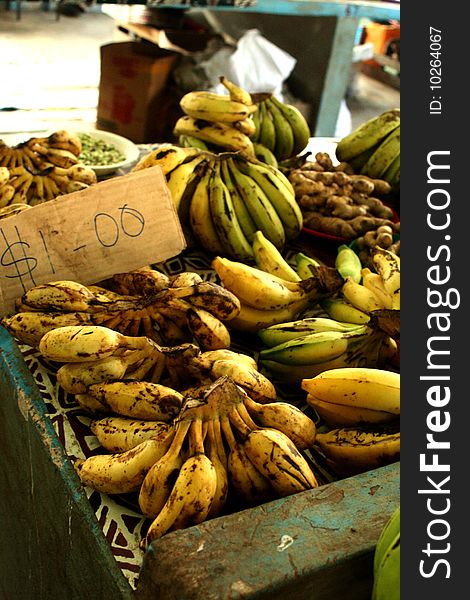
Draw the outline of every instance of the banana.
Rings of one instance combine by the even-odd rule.
[[[382,561],[374,577],[374,581],[373,586],[371,600],[400,600],[400,583],[401,579],[400,574],[401,561],[400,542],[400,533],[398,533],[386,551]]]
[[[290,383],[300,384],[303,379],[314,377],[326,370],[346,367],[353,363],[348,357],[347,352],[337,358],[329,361],[322,362],[315,364],[300,365],[286,364],[275,361],[260,358],[258,362],[261,372],[266,373],[273,380]]]
[[[308,393],[306,400],[308,405],[315,409],[320,418],[331,427],[359,427],[363,425],[374,424],[384,424],[392,422],[398,418],[394,414],[386,411],[358,406],[353,406],[341,405],[326,401],[320,400]]]
[[[68,168],[78,163],[78,157],[74,154],[68,150],[61,149],[48,147],[44,153],[46,160],[56,166],[64,168]],[[42,150],[38,147],[38,153],[43,154]]]
[[[374,368],[360,367],[347,367],[327,370],[315,377],[303,380],[301,386],[313,399],[336,405],[351,407],[357,407],[386,412],[395,417],[400,416],[400,375],[391,371]]]
[[[163,144],[163,145],[141,158],[131,170],[133,171],[137,171],[157,165],[162,169],[164,176],[168,175],[171,171],[190,158],[196,156],[200,153],[200,149],[196,148],[184,148],[171,144]]]
[[[249,92],[223,76],[220,76],[219,79],[220,83],[226,88],[229,93],[231,101],[238,102],[247,106],[253,106],[253,102],[251,96]]]
[[[246,135],[251,138],[251,136],[256,132],[256,126],[251,117],[246,118],[246,119],[238,121],[234,123],[234,127]]]
[[[385,288],[382,277],[377,273],[372,272],[369,268],[365,268],[361,270],[362,280],[362,285],[369,290],[376,296],[379,303],[386,309],[392,309],[393,301],[392,297]]]
[[[191,307],[186,314],[189,329],[196,340],[202,351],[213,350],[224,348],[229,348],[231,343],[230,334],[225,324],[206,310],[198,307]]]
[[[135,420],[121,417],[109,416],[107,417],[93,420],[90,424],[90,428],[92,432],[97,438],[100,444],[107,450],[112,453],[125,452],[134,448],[141,443],[151,438],[161,442],[165,453],[175,432],[175,428],[167,423],[159,421]]]
[[[353,324],[340,322],[335,320],[322,317],[309,317],[302,319],[276,324],[258,331],[258,336],[266,346],[273,347],[293,339],[304,337],[311,334],[330,331],[343,333],[358,330],[360,326]]]
[[[351,475],[380,467],[400,459],[400,433],[383,426],[374,425],[368,427],[364,426],[360,429],[353,427],[349,427],[334,429],[326,433],[317,433],[315,443],[320,449],[330,464],[339,475]]]
[[[294,258],[296,265],[296,269],[301,279],[306,279],[310,278],[314,275],[312,269],[309,267],[319,267],[320,263],[312,257],[308,256],[301,252],[297,252]]]
[[[76,164],[67,169],[66,175],[70,178],[76,181],[87,184],[87,185],[91,185],[97,182],[97,177],[95,172],[92,167],[88,167],[82,164]],[[53,172],[57,170],[57,167],[51,171]]]
[[[247,208],[243,199],[239,193],[237,188],[234,183],[229,169],[227,160],[221,160],[221,175],[230,195],[232,201],[235,214],[243,233],[248,241],[248,242],[252,243],[253,241],[254,233],[258,230]]]
[[[30,312],[19,312],[9,317],[4,317],[0,322],[19,343],[28,345],[34,348],[38,348],[40,341],[45,334],[51,330],[66,326],[75,325],[92,325],[91,315],[79,312],[61,313],[46,313],[34,311]]]
[[[151,524],[144,541],[145,546],[162,536],[171,528],[177,529],[201,523],[206,519],[217,490],[217,476],[214,466],[208,457],[203,454],[197,454],[188,458],[181,468],[169,497],[162,509]]]
[[[332,331],[325,331],[309,334],[303,337],[290,340],[273,347],[261,350],[259,356],[261,360],[270,360],[290,365],[311,365],[335,359],[339,357],[347,351],[350,334],[342,332]],[[363,330],[359,329],[352,334],[359,335],[363,333]]]
[[[59,130],[54,132],[48,136],[47,141],[48,145],[52,147],[64,149],[72,152],[75,156],[79,157],[82,149],[82,144],[80,138],[76,135],[68,131],[64,130]]]
[[[161,458],[165,451],[160,440],[149,439],[142,442],[137,446],[123,453],[96,455],[91,456],[84,460],[76,460],[74,466],[83,485],[88,486],[102,493],[115,494],[120,494],[134,492],[138,490],[150,468]]]
[[[269,150],[274,153],[276,144],[276,129],[271,115],[266,105],[266,101],[261,101],[258,105],[260,126],[259,124],[259,136],[258,141]]]
[[[258,104],[257,106],[258,110],[253,113],[251,117],[255,127],[254,133],[250,137],[253,143],[256,155],[257,150],[257,146],[262,145],[257,142],[259,142],[260,124],[260,110]],[[269,151],[274,158],[276,160],[274,156],[271,151]]]
[[[298,236],[303,226],[303,216],[299,205],[296,200],[295,193],[290,185],[286,186],[285,179],[279,170],[257,162],[251,161],[238,161],[240,170],[257,183],[275,209],[281,221],[284,228],[286,237],[292,239]]]
[[[400,174],[400,170],[401,164],[400,154],[397,154],[394,159],[389,165],[382,175],[382,179],[390,184],[391,188],[395,191],[399,191]]]
[[[219,254],[223,253],[223,248],[213,222],[210,209],[209,194],[209,181],[212,176],[212,167],[206,165],[206,169],[195,189],[192,196],[189,208],[189,221],[191,229],[201,245],[207,252],[214,254]]]
[[[188,432],[191,425],[191,421],[179,421],[175,426],[175,432],[169,446],[163,454],[154,463],[149,469],[142,482],[138,497],[139,506],[142,512],[146,517],[154,519],[160,512],[163,508],[171,493],[173,485],[183,463],[183,459],[182,448]]]
[[[297,282],[301,280],[300,276],[297,273],[288,263],[274,244],[267,239],[262,232],[258,230],[254,234],[252,243],[252,247],[256,264],[259,269],[288,281]]]
[[[39,343],[39,351],[46,359],[63,363],[82,362],[104,358],[113,355],[122,345],[126,337],[106,327],[86,325],[81,326],[70,325],[51,330],[44,334]]]
[[[390,133],[386,137],[361,169],[361,173],[375,179],[382,179],[384,174],[394,161],[400,154],[400,126],[398,126]]]
[[[229,483],[235,494],[243,503],[246,507],[252,507],[262,503],[270,499],[273,495],[273,489],[270,484],[269,479],[259,472],[249,459],[242,444],[236,441],[228,417],[221,418],[222,431],[230,449],[227,461],[227,467],[229,479]]]
[[[310,128],[307,121],[300,111],[293,105],[283,103],[273,95],[270,100],[281,112],[289,124],[293,132],[294,142],[291,156],[299,154],[307,145],[311,136]]]
[[[10,177],[10,172],[8,168],[3,166],[0,166],[0,188],[5,185],[8,181]]]
[[[238,165],[232,158],[228,158],[228,163],[229,169],[233,180],[257,229],[261,230],[268,239],[278,248],[282,248],[286,240],[286,235],[283,223],[270,200],[265,193],[254,180],[243,173],[239,170]]]
[[[335,262],[335,267],[342,277],[344,279],[351,277],[354,282],[360,283],[361,277],[362,264],[357,253],[344,243],[338,247]]]
[[[207,421],[207,436],[204,444],[208,446],[207,455],[215,468],[217,485],[215,494],[206,518],[212,518],[218,516],[222,511],[226,503],[228,495],[228,484],[227,459],[221,436],[220,425],[219,419],[216,419]]]
[[[386,138],[386,136],[400,125],[400,109],[391,109],[374,118],[368,120],[338,142],[336,149],[336,157],[341,162],[350,160],[371,148]]]
[[[290,124],[278,107],[272,102],[272,97],[264,101],[267,107],[267,111],[271,113],[272,118],[276,132],[276,142],[274,152],[277,160],[281,161],[291,157],[294,153],[294,135]]]
[[[321,306],[330,317],[335,320],[359,325],[368,323],[370,319],[369,315],[363,311],[358,309],[351,304],[344,302],[344,301],[327,298],[321,302]]]
[[[276,400],[277,394],[275,387],[269,379],[258,371],[245,363],[240,361],[228,360],[217,360],[212,365],[210,374],[212,378],[217,379],[221,377],[229,377],[253,399],[259,402],[263,403]]]
[[[85,286],[74,281],[63,280],[38,285],[26,291],[21,298],[22,303],[36,309],[42,309],[79,312],[88,310],[90,303],[95,300],[94,294]]]
[[[311,448],[314,444],[316,433],[316,427],[314,421],[298,408],[293,405],[286,402],[279,402],[261,404],[256,402],[250,398],[246,398],[244,404],[250,414],[258,424],[264,427],[276,429],[281,431],[288,436],[298,449],[304,449]]]
[[[302,282],[289,282],[271,274],[246,264],[221,257],[215,257],[212,261],[212,266],[225,287],[238,297],[240,302],[254,308],[268,310],[279,309],[309,297]]]
[[[13,186],[8,184],[4,184],[0,189],[0,208],[6,207],[12,200],[15,195],[16,190]]]
[[[174,275],[169,278],[169,287],[183,287],[196,285],[202,283],[203,279],[198,273],[190,271],[184,271],[176,275]]]
[[[268,428],[262,428],[250,432],[244,441],[243,446],[249,459],[262,474],[269,479],[272,486],[279,496],[283,497],[317,487],[318,483],[313,472],[306,460],[288,437],[280,431]]]
[[[173,132],[175,136],[184,135],[188,135],[196,137],[204,141],[232,151],[242,151],[250,156],[254,156],[253,145],[249,137],[234,127],[228,124],[220,122],[214,123],[200,119],[194,119],[189,116],[184,116],[179,118],[175,125]]]
[[[365,313],[369,313],[375,310],[383,309],[384,306],[376,295],[364,286],[355,282],[350,276],[345,279],[342,289],[342,293],[344,297],[351,305]]]
[[[98,360],[75,363],[68,363],[60,367],[57,372],[57,380],[60,386],[67,392],[73,394],[82,394],[86,393],[90,385],[123,378],[128,366],[126,362],[123,358],[115,356],[110,356]]]
[[[186,148],[196,148],[205,151],[209,151],[208,145],[203,141],[193,136],[185,135],[179,135],[178,141],[180,145]]]
[[[276,310],[266,309],[260,309],[254,308],[245,304],[241,304],[240,310],[237,316],[230,321],[230,328],[235,330],[249,332],[256,332],[261,329],[277,324],[292,320],[298,317],[307,307],[310,300],[306,297],[296,302],[292,303]]]
[[[382,279],[384,288],[392,298],[392,303],[391,308],[396,309],[400,309],[400,257],[389,250],[378,247],[375,247],[372,255],[372,259],[375,267]]]
[[[224,348],[224,349],[211,350],[203,352],[197,359],[209,370],[214,362],[218,360],[233,360],[245,364],[254,369],[257,369],[257,363],[254,358],[245,354],[236,352],[232,350]]]
[[[374,562],[373,571],[375,577],[384,557],[391,545],[395,543],[396,538],[400,533],[401,512],[400,505],[398,505],[383,527],[376,545],[374,556]]]
[[[273,152],[264,146],[260,143],[253,141],[253,136],[251,136],[253,143],[255,155],[256,159],[263,163],[267,164],[273,167],[277,168],[279,167],[278,162]]]
[[[88,388],[88,393],[97,399],[100,403],[111,411],[121,415],[137,419],[162,421],[169,422],[179,414],[183,400],[182,394],[167,386],[160,384],[143,381],[127,380],[92,384]]]
[[[230,321],[240,312],[240,301],[234,293],[220,285],[209,281],[205,281],[192,287],[191,293],[187,298],[188,302],[192,304],[203,308],[222,321]]]
[[[180,106],[185,114],[196,119],[201,119],[212,122],[234,123],[242,121],[246,119],[257,110],[256,104],[248,104],[233,100],[229,96],[225,95],[202,91],[193,91],[184,95],[180,101]]]
[[[170,192],[176,209],[179,215],[182,211],[181,208],[182,200],[186,190],[191,187],[192,183],[197,183],[199,180],[197,166],[205,160],[204,154],[200,154],[188,161],[182,163],[170,172],[166,177],[167,186]]]
[[[227,254],[236,259],[245,260],[250,260],[253,256],[252,248],[241,227],[234,209],[232,198],[227,187],[222,179],[220,175],[220,163],[217,163],[214,171],[209,181],[209,201],[212,220],[222,246]]]

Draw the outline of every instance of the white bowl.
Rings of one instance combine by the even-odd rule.
[[[100,140],[112,145],[125,156],[125,160],[111,165],[89,165],[95,172],[98,177],[110,174],[119,169],[132,166],[139,159],[139,149],[133,142],[126,138],[113,133],[101,130],[96,130],[92,129],[88,130],[73,131],[76,135],[86,134],[93,138]]]

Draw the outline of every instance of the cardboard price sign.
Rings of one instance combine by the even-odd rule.
[[[0,309],[2,315],[13,311],[15,299],[33,286],[57,280],[73,280],[88,285],[99,281],[119,272],[125,272],[177,256],[186,246],[181,226],[161,168],[156,166],[97,183],[82,191],[75,192],[24,211],[15,216],[0,220]]]

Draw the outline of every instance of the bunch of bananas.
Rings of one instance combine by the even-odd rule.
[[[221,76],[220,81],[228,91],[228,95],[219,94],[203,91],[193,91],[184,95],[179,103],[185,115],[176,122],[173,132],[182,146],[195,147],[216,152],[227,151],[240,151],[251,157],[256,157],[250,136],[256,131],[256,127],[251,117],[257,110],[257,106],[252,100],[251,96],[247,91]]]
[[[279,163],[297,155],[304,150],[308,143],[311,135],[308,123],[300,111],[294,106],[283,102],[270,93],[253,95],[259,110],[254,113],[252,117],[257,130],[251,135],[251,140],[265,148],[273,154]]]
[[[273,498],[286,496],[316,487],[318,483],[312,470],[301,451],[313,445],[316,433],[315,423],[301,411],[288,403],[278,402],[258,403],[229,377],[221,376],[209,385],[203,385],[186,395],[178,416],[170,424],[155,421],[146,425],[144,435],[139,430],[138,422],[132,420],[127,424],[121,419],[113,421],[109,418],[94,420],[92,427],[98,438],[111,453],[91,456],[74,464],[83,484],[109,494],[137,492],[140,510],[151,522],[141,545],[145,548],[154,540],[173,530],[185,528],[221,514],[231,497],[236,501],[231,510],[259,504]],[[111,433],[106,432],[111,422]]]
[[[64,130],[60,130],[42,138],[33,137],[13,147],[9,146],[0,140],[0,166],[8,168],[9,178],[0,191],[0,207],[6,206],[10,204],[25,203],[32,206],[55,198],[61,195],[84,189],[97,181],[96,175],[93,169],[80,163],[81,142],[77,136]]]
[[[385,524],[378,539],[374,555],[373,572],[373,587],[371,600],[400,600],[400,594],[400,512],[401,514],[400,506],[398,506]]]
[[[198,274],[189,271],[170,277],[163,273],[150,268],[144,268],[139,270],[115,275],[101,284],[107,286],[85,286],[75,281],[58,281],[36,286],[26,291],[16,302],[16,313],[2,319],[2,325],[21,343],[37,348],[42,337],[48,330],[67,325],[102,325],[131,336],[143,335],[161,344],[178,344],[195,340],[203,350],[230,347],[230,334],[224,322],[236,316],[240,309],[240,304],[235,295],[218,284],[202,280]]]
[[[303,379],[301,385],[307,393],[307,402],[332,429],[326,432],[318,432],[314,443],[325,457],[328,464],[339,475],[350,475],[376,468],[400,459],[400,436],[399,427],[400,405],[400,376],[396,373],[381,369],[357,367],[327,369],[314,377]]]
[[[255,231],[260,230],[278,248],[282,248],[286,242],[298,236],[302,227],[302,214],[296,200],[292,185],[280,170],[259,161],[236,153],[225,153],[218,155],[193,148],[184,148],[168,145],[145,157],[136,165],[135,170],[158,165],[162,168],[181,221],[186,230],[208,252],[247,261],[254,260],[251,245]]]
[[[370,177],[387,181],[395,192],[399,192],[400,180],[400,109],[391,109],[378,116],[368,120],[338,142],[336,150],[336,155],[339,161],[346,161],[353,167],[354,171]]]
[[[229,323],[230,328],[241,331],[254,332],[274,324],[289,321],[295,318],[311,304],[326,296],[339,290],[343,281],[335,269],[317,265],[309,268],[309,278],[291,277],[288,271],[290,267],[276,248],[265,239],[262,235],[258,235],[253,246],[258,262],[263,268],[259,268],[218,256],[213,259],[212,265],[224,287],[230,291],[240,300],[240,311]]]
[[[355,276],[351,271],[347,274],[343,271],[346,276],[341,291],[343,299],[335,299],[329,298],[322,302],[323,309],[334,319],[351,323],[362,324],[370,322],[372,316],[379,317],[382,311],[388,311],[389,320],[394,323],[398,330],[394,336],[399,338],[400,282],[400,257],[387,249],[377,247],[372,250],[372,260],[377,272],[356,265]]]
[[[263,373],[267,373],[269,377],[281,382],[299,383],[302,379],[316,376],[326,370],[360,366],[375,367],[383,364],[395,354],[397,349],[394,340],[384,332],[365,325],[356,325],[322,317],[306,317],[292,321],[279,323],[259,330],[258,335],[266,347],[260,351],[258,363]]]

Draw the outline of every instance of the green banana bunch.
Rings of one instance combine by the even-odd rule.
[[[279,381],[299,383],[304,379],[310,379],[327,370],[349,367],[378,367],[393,350],[394,344],[384,332],[374,330],[366,325],[354,325],[325,318],[304,318],[259,329],[258,334],[261,339],[268,347],[260,350],[258,363],[261,370]]]
[[[375,179],[381,179],[387,182],[395,192],[399,192],[400,174],[400,109],[391,109],[367,121],[339,141],[336,150],[336,156],[339,161],[345,161],[349,163],[356,173],[360,173]]]
[[[372,595],[372,600],[399,600],[400,596],[400,506],[398,506],[392,514],[384,526],[379,537],[374,555],[374,579]]]
[[[258,111],[253,118],[256,125],[256,132],[251,137],[253,141],[264,146],[273,153],[277,161],[282,161],[298,154],[307,146],[311,133],[308,123],[303,115],[295,106],[282,102],[272,94],[259,94],[254,96],[256,102],[257,99]]]

